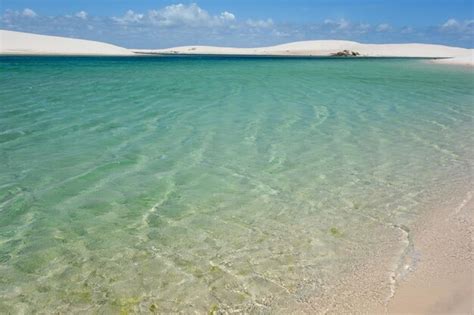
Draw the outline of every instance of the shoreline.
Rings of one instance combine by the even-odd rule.
[[[416,258],[416,265],[407,265],[406,268],[411,269],[399,282],[393,297],[388,305],[388,314],[431,314],[435,313],[454,314],[472,314],[474,311],[472,303],[474,299],[473,291],[472,222],[472,217],[474,210],[473,192],[469,190],[464,196],[463,200],[459,202],[460,198],[451,196],[448,201],[436,207],[429,213],[424,213],[414,224],[412,232],[414,254]],[[453,202],[459,204],[453,208]]]
[[[474,192],[472,188],[472,180],[467,179],[455,184],[455,189],[446,189],[448,185],[434,188],[430,193],[431,197],[420,211],[415,220],[407,226],[401,225],[380,225],[378,230],[373,233],[377,235],[385,235],[381,241],[366,258],[341,275],[340,281],[323,294],[312,299],[310,309],[303,310],[304,313],[330,314],[449,314],[463,315],[474,314],[472,300],[474,302],[472,241],[473,237],[472,218],[474,211]]]
[[[455,58],[439,57],[404,57],[376,56],[341,57],[335,56],[291,55],[241,55],[219,54],[179,54],[157,53],[137,53],[130,55],[115,55],[93,54],[67,54],[45,53],[36,54],[24,53],[19,54],[11,53],[7,53],[5,54],[0,52],[0,58],[4,57],[30,57],[45,58],[49,57],[64,58],[144,58],[225,58],[248,59],[279,59],[302,60],[352,60],[350,61],[359,60],[418,60],[437,65],[466,68],[470,69],[470,68],[474,67],[474,60],[472,63],[463,61],[459,61]]]
[[[465,56],[461,57],[447,58],[441,58],[433,60],[431,60],[432,63],[444,65],[458,66],[469,67],[474,67],[474,53],[473,55],[465,57]]]

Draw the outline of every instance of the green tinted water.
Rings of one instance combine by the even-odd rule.
[[[474,78],[473,71],[410,60],[253,59],[225,58],[26,58],[2,57],[0,63],[0,311],[4,312],[136,312],[140,311],[173,312],[246,311],[265,312],[298,308],[336,281],[343,271],[363,259],[384,237],[395,225],[410,224],[431,197],[430,187],[462,181],[471,176],[474,104]]]

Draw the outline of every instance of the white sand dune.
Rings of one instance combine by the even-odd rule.
[[[222,55],[255,55],[284,56],[327,56],[345,50],[355,51],[359,53],[363,56],[372,57],[415,57],[438,58],[454,58],[441,61],[445,63],[474,65],[472,56],[473,50],[469,49],[445,46],[441,45],[421,44],[366,44],[350,41],[328,40],[320,40],[316,41],[303,41],[268,47],[254,48],[240,48],[224,47],[202,46],[185,46],[165,49],[147,50],[142,50],[136,49],[132,51],[139,53],[174,54],[199,54]]]
[[[0,54],[25,55],[106,55],[113,56],[134,55],[134,53],[127,49],[113,45],[105,43],[93,41],[60,37],[33,34],[13,31],[0,30]]]
[[[187,46],[163,49],[136,49],[132,50],[101,42],[52,36],[41,35],[10,31],[0,30],[0,54],[25,55],[106,55],[115,56],[149,54],[198,54],[221,55],[258,55],[281,56],[326,56],[345,50],[355,51],[366,57],[414,57],[437,58],[447,58],[432,61],[439,63],[474,66],[474,50],[439,45],[421,44],[364,44],[352,41],[330,40],[306,41],[296,42],[269,47],[253,48],[243,48],[200,46]]]

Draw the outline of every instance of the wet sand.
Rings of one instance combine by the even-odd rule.
[[[388,307],[388,312],[394,314],[473,314],[473,273],[472,240],[472,218],[474,207],[474,201],[472,197],[472,192],[469,192],[456,208],[440,205],[431,213],[424,216],[415,226],[413,230],[413,241],[415,254],[418,258],[413,270],[399,283],[394,296]],[[452,203],[449,199],[445,203]]]
[[[322,295],[312,299],[313,310],[302,309],[300,313],[336,314],[473,314],[473,297],[472,217],[474,210],[474,201],[471,182],[456,183],[450,194],[446,197],[446,187],[431,192],[433,200],[416,221],[408,227],[395,225],[388,229],[381,227],[379,233],[384,233],[384,243],[371,253],[362,264],[356,264],[341,277],[341,281]]]

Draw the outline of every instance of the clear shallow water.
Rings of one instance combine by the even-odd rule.
[[[431,198],[430,187],[465,180],[472,173],[474,77],[472,70],[428,64],[412,60],[362,60],[198,58],[0,58],[0,310],[14,312],[134,312],[141,311],[174,312],[244,311],[267,312],[298,309],[337,281],[340,274],[366,257],[368,252],[384,241],[395,225],[408,225]]]

